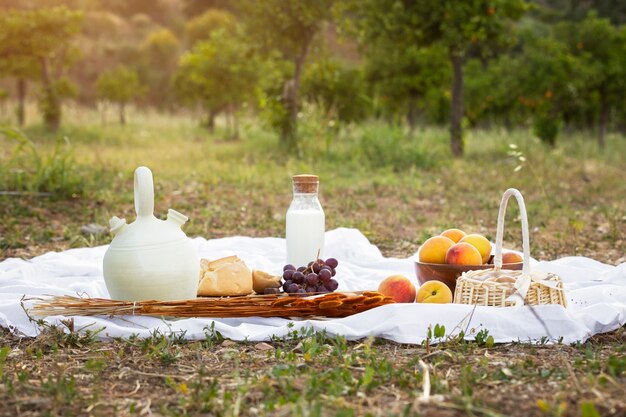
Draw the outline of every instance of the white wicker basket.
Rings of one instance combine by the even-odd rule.
[[[457,280],[454,298],[454,303],[476,305],[507,307],[525,305],[558,304],[566,307],[566,301],[562,281],[556,274],[540,272],[530,272],[530,256],[529,233],[527,214],[522,194],[516,189],[511,188],[504,193],[501,203],[498,217],[494,263],[494,268],[482,270],[476,270],[463,273]],[[523,270],[502,270],[502,249],[505,214],[508,200],[511,196],[515,196],[519,205],[522,224],[523,248]]]

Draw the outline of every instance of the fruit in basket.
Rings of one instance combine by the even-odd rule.
[[[328,258],[326,261],[319,259],[311,262],[306,266],[296,268],[294,265],[285,265],[283,269],[283,277],[285,280],[283,287],[284,292],[291,294],[324,293],[334,292],[339,286],[338,282],[332,278],[336,273],[335,269],[338,265],[338,261],[334,258]]]
[[[412,303],[415,301],[416,293],[416,289],[412,282],[407,277],[400,275],[393,275],[384,279],[380,284],[377,291],[386,296],[391,297],[396,303]]]
[[[448,238],[443,236],[435,236],[426,240],[419,250],[419,261],[425,263],[430,263],[441,264],[445,263],[446,254],[449,248],[453,246],[455,242]]]
[[[479,252],[482,258],[482,262],[478,262],[483,264],[487,263],[490,257],[492,248],[490,242],[484,236],[477,234],[469,234],[462,238],[458,243],[467,243],[475,247]]]
[[[417,292],[416,302],[421,303],[441,303],[439,304],[450,303],[453,301],[453,296],[450,288],[445,283],[435,280],[424,282]]]
[[[446,254],[445,261],[447,264],[458,265],[477,265],[482,264],[482,257],[479,251],[472,245],[468,243],[461,242],[455,244],[449,248]]]
[[[512,252],[507,252],[502,254],[502,263],[504,264],[519,263],[523,262],[523,258],[518,253]]]
[[[443,236],[448,238],[452,240],[453,242],[458,243],[462,238],[466,236],[466,233],[459,229],[455,228],[451,228],[446,230],[439,235]]]

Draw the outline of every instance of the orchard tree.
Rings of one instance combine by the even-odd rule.
[[[540,33],[523,36],[523,52],[509,65],[509,72],[514,67],[515,87],[510,88],[509,93],[516,96],[521,104],[527,108],[533,119],[534,133],[545,143],[554,147],[560,130],[564,123],[563,116],[567,108],[574,106],[581,98],[581,94],[588,79],[592,74],[590,68],[586,67],[581,60],[569,52],[566,44],[550,34],[546,35]]]
[[[335,0],[318,0],[314,1],[304,0],[238,0],[239,11],[247,29],[249,41],[266,54],[278,53],[276,58],[290,62],[293,67],[290,78],[284,81],[281,98],[282,109],[277,109],[283,116],[279,128],[281,142],[290,152],[298,148],[297,122],[300,105],[300,88],[305,65],[315,38],[320,32],[326,23],[332,19],[332,10]]]
[[[102,99],[110,102],[115,103],[119,106],[119,120],[122,125],[126,123],[125,108],[128,103],[143,95],[144,89],[140,82],[137,72],[126,67],[121,66],[102,73],[98,78],[96,82],[96,88],[98,96]]]
[[[148,87],[148,91],[147,96],[151,103],[156,105],[161,108],[166,107],[171,103],[171,77],[176,68],[181,48],[181,43],[174,33],[168,29],[158,29],[148,34],[141,45],[140,50],[141,55],[139,69],[140,80]]]
[[[206,114],[206,125],[213,132],[215,124],[214,120],[219,113],[226,112],[230,120],[230,135],[234,138],[238,137],[237,112],[245,101],[253,97],[258,74],[258,66],[250,48],[240,37],[231,35],[222,29],[212,32],[208,40],[196,43],[192,50],[182,55],[176,72],[174,76],[174,87],[182,101],[190,105],[200,105]]]
[[[450,82],[450,73],[447,63],[447,57],[445,49],[438,45],[427,48],[421,48],[413,44],[391,44],[383,38],[362,47],[366,58],[365,65],[365,73],[368,82],[372,87],[378,111],[389,120],[395,120],[395,116],[405,117],[412,131],[416,126],[418,117],[422,113],[429,119],[440,123],[442,118],[448,115],[447,109],[443,108],[450,100],[446,95],[447,87]]]
[[[339,133],[342,126],[361,120],[368,116],[371,108],[371,100],[367,95],[365,81],[361,70],[350,67],[333,58],[323,57],[312,62],[308,65],[302,79],[302,95],[308,103],[314,103],[321,114],[320,121],[326,144],[326,149],[330,151],[330,146]]]
[[[232,12],[236,12],[237,7],[232,0],[183,0],[183,12],[188,18],[192,18],[202,14],[206,11],[212,9],[218,9],[227,11]]]
[[[59,127],[61,119],[61,105],[63,98],[74,94],[74,87],[65,77],[66,70],[75,62],[79,51],[70,43],[79,32],[83,14],[63,7],[50,8],[27,10],[9,10],[0,16],[0,72],[7,73],[18,79],[18,99],[21,103],[18,112],[18,117],[23,123],[23,101],[25,93],[24,79],[33,78],[37,72],[41,87],[39,103],[46,125],[53,131]]]
[[[421,47],[440,45],[446,49],[452,72],[450,116],[451,151],[456,156],[461,156],[464,152],[462,127],[464,112],[464,88],[463,71],[464,63],[471,54],[478,54],[486,56],[499,50],[509,41],[512,23],[522,15],[526,7],[524,0],[438,0],[354,0],[345,10],[345,15],[348,19],[350,25],[356,27],[362,44],[377,41],[381,38],[387,38],[391,47],[396,41],[400,45],[411,44]]]
[[[590,13],[585,19],[579,22],[565,22],[558,25],[555,29],[556,35],[566,43],[570,53],[578,58],[587,75],[582,91],[585,103],[592,103],[594,116],[598,122],[597,135],[599,148],[605,148],[605,136],[611,109],[620,107],[624,105],[624,93],[626,89],[626,25],[619,28],[612,25],[608,19],[598,18],[595,13]]]
[[[188,42],[191,45],[199,41],[208,39],[213,31],[221,29],[232,35],[236,32],[237,24],[234,16],[230,13],[226,11],[214,9],[210,9],[188,21],[185,26],[185,30]]]
[[[17,57],[17,56],[7,59],[2,58],[4,53],[0,52],[0,77],[5,76],[13,78],[16,80],[17,103],[16,114],[19,126],[25,125],[25,105],[27,89],[27,82],[38,79],[38,66],[36,61],[29,57],[23,56]],[[0,32],[3,25],[0,22]],[[0,44],[3,42],[0,38]]]
[[[335,59],[329,58],[325,58],[314,61],[310,64],[304,74],[302,84],[303,96],[307,98],[309,102],[315,103],[323,112],[328,120],[338,127],[340,122],[347,123],[360,120],[367,116],[370,101],[366,96],[363,76],[358,69],[348,67]]]

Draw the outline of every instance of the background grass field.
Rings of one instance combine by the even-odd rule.
[[[142,113],[131,114],[129,126],[102,125],[98,113],[75,109],[67,113],[69,122],[58,134],[49,134],[36,123],[23,130],[39,154],[34,158],[28,146],[15,151],[15,140],[2,139],[3,163],[0,169],[0,188],[24,191],[23,195],[0,196],[0,209],[4,219],[0,232],[3,256],[39,254],[45,249],[108,243],[109,235],[80,235],[79,228],[88,223],[106,224],[111,215],[134,217],[132,195],[133,170],[141,164],[152,168],[155,177],[157,215],[163,215],[170,206],[192,217],[185,230],[191,235],[209,238],[237,234],[257,236],[284,236],[284,214],[291,198],[291,175],[306,172],[321,175],[321,199],[327,215],[327,228],[357,227],[388,255],[406,256],[415,252],[421,242],[431,235],[452,226],[494,237],[498,203],[504,189],[516,186],[526,197],[532,230],[532,255],[543,260],[569,255],[585,255],[613,264],[624,262],[626,222],[625,137],[610,134],[605,151],[599,151],[589,134],[573,133],[563,138],[558,148],[549,150],[525,130],[473,130],[467,136],[468,155],[460,161],[449,156],[446,130],[430,126],[411,133],[375,121],[343,131],[329,144],[326,139],[328,128],[304,117],[304,143],[298,156],[290,156],[279,147],[277,139],[252,120],[245,124],[241,141],[229,141],[207,133],[191,118]],[[506,230],[506,244],[519,248],[519,224],[512,206]],[[32,196],[27,192],[51,192],[52,196]]]

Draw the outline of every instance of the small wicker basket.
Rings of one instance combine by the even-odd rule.
[[[530,257],[529,232],[527,214],[522,194],[516,189],[508,189],[504,194],[500,206],[497,227],[494,267],[490,269],[469,271],[462,274],[457,281],[453,303],[475,305],[505,307],[527,305],[558,304],[566,307],[566,301],[562,281],[556,274],[541,272],[530,272]],[[519,205],[522,224],[523,250],[523,270],[502,270],[502,253],[504,222],[508,200],[511,196],[515,196]]]

